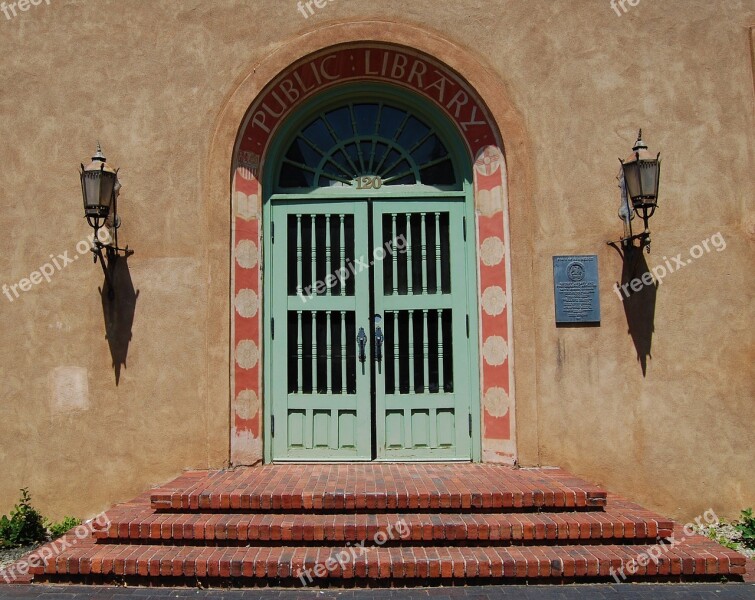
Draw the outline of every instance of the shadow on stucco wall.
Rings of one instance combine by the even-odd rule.
[[[119,257],[112,266],[111,274],[113,283],[114,291],[111,299],[107,282],[103,282],[100,292],[102,304],[106,335],[112,359],[112,365],[114,370],[116,387],[120,381],[121,366],[125,367],[129,344],[131,340],[136,303],[139,293],[134,287],[128,265],[128,257]]]
[[[637,359],[641,366],[643,378],[646,374],[648,357],[652,359],[651,351],[657,290],[657,284],[651,274],[641,247],[628,246],[624,251],[622,256],[623,262],[622,275],[620,287],[625,315],[627,320],[628,332],[631,336],[637,353]]]

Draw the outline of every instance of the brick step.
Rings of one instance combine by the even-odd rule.
[[[652,547],[647,545],[462,547],[374,547],[363,550],[353,547],[249,547],[237,548],[112,545],[71,548],[61,556],[31,569],[36,581],[88,581],[91,576],[97,581],[110,581],[122,577],[149,578],[149,583],[159,585],[159,579],[183,580],[189,585],[199,579],[248,581],[290,583],[295,586],[314,581],[358,579],[428,580],[475,579],[517,580],[530,579],[578,580],[582,578],[624,579],[622,570],[627,579],[686,576],[690,578],[727,575],[744,575],[746,558],[732,551],[703,545],[708,541],[703,538],[699,545],[679,545],[660,553],[658,560],[638,561],[639,557],[648,555]]]
[[[745,576],[745,557],[701,536],[687,536],[683,528],[667,519],[555,469],[529,471],[491,465],[443,465],[428,464],[348,465],[288,465],[215,472],[188,472],[165,486],[107,510],[104,528],[90,535],[81,526],[0,571],[0,581],[25,581],[31,565],[32,581],[196,586],[199,579],[208,584],[302,586],[300,569],[312,569],[315,585],[400,586],[480,582],[556,582],[624,579],[707,580],[724,575],[733,580]],[[407,540],[387,542],[379,533],[392,531],[403,518]],[[364,515],[366,509],[380,498],[385,507]],[[387,507],[405,505],[407,510]]]
[[[336,515],[306,514],[210,514],[201,513],[168,514],[151,511],[113,513],[108,527],[93,534],[100,542],[163,543],[183,544],[202,543],[222,544],[266,541],[277,542],[313,542],[342,543],[386,538],[392,544],[446,540],[496,543],[505,542],[592,540],[653,540],[670,536],[673,530],[672,520],[648,517],[635,510],[605,512],[508,514],[459,513],[453,514],[438,513],[380,514],[340,514]]]
[[[152,508],[161,511],[321,511],[360,510],[369,511],[458,509],[472,511],[558,509],[600,509],[606,505],[606,491],[570,476],[559,469],[543,470],[517,470],[497,465],[481,464],[369,464],[360,465],[310,465],[303,469],[301,465],[270,465],[251,469],[187,474],[180,482],[152,491],[150,498]]]

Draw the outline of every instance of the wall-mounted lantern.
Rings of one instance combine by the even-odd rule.
[[[85,216],[89,224],[94,230],[94,235],[92,251],[94,255],[94,263],[99,259],[108,285],[108,293],[111,299],[114,295],[114,290],[111,271],[121,253],[125,256],[130,256],[134,252],[127,247],[124,249],[118,248],[117,233],[121,223],[117,213],[117,201],[121,185],[118,179],[118,170],[108,164],[98,142],[96,153],[88,166],[81,165],[80,176]],[[101,232],[102,228],[107,228],[110,233],[104,238],[108,241],[103,243]],[[106,252],[107,263],[103,254],[103,248]]]
[[[624,236],[620,241],[624,247],[635,245],[633,241],[638,240],[640,249],[645,248],[650,252],[650,234],[648,222],[653,215],[657,207],[660,169],[660,152],[654,156],[649,152],[647,146],[642,139],[642,130],[640,130],[631,155],[624,160],[620,159],[621,165],[621,171],[619,177],[622,196],[619,212],[619,217],[624,225]],[[635,215],[641,217],[643,224],[643,230],[639,233],[634,233],[632,223]]]

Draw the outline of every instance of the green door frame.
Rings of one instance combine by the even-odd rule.
[[[269,233],[271,229],[271,201],[281,202],[301,200],[356,199],[426,199],[430,201],[463,197],[466,238],[465,253],[469,331],[469,374],[480,374],[480,351],[478,331],[478,294],[476,224],[473,178],[473,161],[470,152],[455,125],[437,106],[416,94],[398,86],[368,82],[340,85],[319,94],[299,108],[295,114],[286,119],[275,134],[263,158],[261,169],[263,187],[263,217],[262,221],[263,241],[263,273],[273,273],[273,254],[270,250]],[[424,185],[383,186],[379,189],[359,190],[347,187],[320,188],[292,193],[276,193],[275,185],[278,180],[282,157],[291,141],[301,127],[317,114],[346,102],[366,102],[383,101],[419,114],[429,124],[434,127],[448,149],[461,183],[460,189],[445,189]],[[273,462],[273,442],[271,431],[273,413],[272,394],[273,371],[268,355],[269,347],[266,341],[272,339],[271,309],[273,287],[263,274],[262,285],[263,299],[263,340],[262,349],[263,371],[264,457],[266,463]],[[481,402],[480,375],[468,377],[468,389],[457,392],[469,394],[472,431],[470,452],[472,461],[481,462]]]

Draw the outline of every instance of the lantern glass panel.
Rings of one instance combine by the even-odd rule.
[[[639,167],[638,163],[636,160],[623,163],[624,178],[628,194],[633,203],[641,194]]]
[[[85,208],[92,209],[92,208],[96,209],[100,203],[100,190],[101,172],[87,172],[83,174],[84,192],[84,196]]]
[[[113,192],[116,179],[116,174],[103,171],[101,174],[100,190],[99,199],[99,204],[109,213],[113,197]]]
[[[641,162],[640,167],[641,184],[643,195],[648,199],[655,201],[657,197],[658,185],[659,162],[655,160]]]

